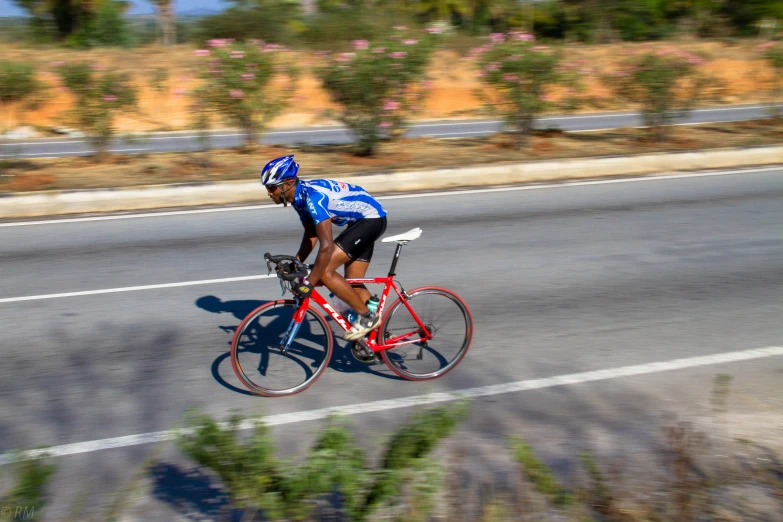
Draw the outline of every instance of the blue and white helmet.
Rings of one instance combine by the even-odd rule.
[[[269,162],[263,169],[260,176],[262,184],[266,186],[279,184],[290,179],[296,179],[299,166],[294,160],[294,155],[290,155],[275,159]]]

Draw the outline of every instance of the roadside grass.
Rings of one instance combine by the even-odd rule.
[[[111,188],[176,183],[255,180],[261,167],[271,158],[295,153],[305,177],[346,177],[403,170],[425,170],[479,164],[682,151],[700,149],[783,144],[783,119],[764,119],[729,123],[716,123],[676,127],[667,141],[657,142],[650,139],[644,130],[631,128],[577,133],[552,130],[536,131],[529,150],[518,150],[509,136],[498,134],[486,137],[463,138],[443,140],[434,138],[403,139],[381,143],[376,154],[370,157],[355,157],[351,145],[329,146],[262,146],[253,151],[237,149],[216,149],[195,153],[115,154],[100,162],[88,157],[42,158],[18,160],[13,159],[3,160],[0,192],[12,193],[43,190]],[[259,200],[266,196],[259,191]]]

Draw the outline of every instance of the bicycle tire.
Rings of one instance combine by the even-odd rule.
[[[425,325],[433,334],[433,338],[426,343],[414,343],[384,350],[380,352],[382,359],[392,372],[407,380],[421,381],[434,379],[444,375],[456,367],[466,355],[472,341],[473,331],[473,321],[471,312],[463,300],[456,294],[448,289],[437,287],[421,287],[408,292],[408,302]],[[454,316],[448,318],[455,321],[455,326],[450,333],[458,347],[446,363],[434,370],[427,370],[431,361],[446,358],[431,345],[444,340],[443,323],[435,325],[434,307],[424,302],[427,296],[432,303],[432,297],[442,297],[435,302],[442,304],[445,314]],[[416,322],[399,298],[388,310],[380,326],[379,344],[384,344],[394,336],[417,328]],[[415,362],[424,360],[425,349],[429,356],[427,363]],[[415,359],[409,356],[414,349],[418,351]],[[464,323],[464,333],[460,325]]]
[[[323,315],[311,307],[307,309],[303,322],[303,329],[306,321],[310,330],[320,328],[323,332],[323,339],[305,343],[302,328],[297,334],[288,353],[284,354],[278,347],[279,340],[290,322],[296,309],[296,302],[292,300],[278,300],[260,306],[247,315],[237,328],[231,344],[230,357],[234,372],[241,383],[253,393],[268,397],[281,397],[297,394],[310,387],[324,372],[331,360],[334,342],[332,331]],[[304,370],[305,377],[302,382],[293,386],[274,387],[261,385],[258,381],[270,376],[273,366],[281,368],[286,361],[293,363],[287,365],[293,368],[297,365]],[[256,366],[244,363],[239,359],[248,359],[253,349],[257,350],[261,362]],[[259,319],[270,313],[272,318],[267,325],[258,324]],[[318,355],[317,345],[323,347],[323,355]],[[242,340],[247,340],[252,348],[244,345]],[[296,360],[296,355],[305,360],[304,364],[301,360]],[[308,367],[314,368],[308,375]],[[262,368],[265,357],[267,362]],[[273,316],[277,311],[278,317]],[[306,361],[313,358],[312,362]],[[277,324],[272,327],[276,320]]]

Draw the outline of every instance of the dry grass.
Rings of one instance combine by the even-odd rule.
[[[207,153],[166,153],[146,155],[118,155],[101,162],[85,157],[14,160],[5,160],[0,166],[5,176],[0,178],[0,192],[18,192],[40,190],[122,187],[171,183],[255,179],[260,169],[270,158],[295,153],[307,177],[325,177],[348,176],[362,173],[464,166],[468,164],[543,160],[547,159],[660,152],[706,148],[776,144],[783,143],[783,120],[758,120],[743,122],[674,127],[669,141],[660,143],[648,140],[641,129],[627,129],[570,134],[557,131],[542,131],[537,133],[529,150],[519,150],[513,147],[510,137],[500,134],[484,138],[468,138],[452,140],[426,139],[405,139],[381,144],[376,155],[368,158],[354,157],[350,146],[305,146],[297,147],[265,146],[251,152],[228,149],[211,151]]]
[[[141,92],[140,113],[121,117],[117,122],[120,132],[129,132],[184,129],[189,127],[188,98],[180,93],[196,86],[194,66],[198,63],[191,47],[179,46],[174,48],[148,47],[130,50],[113,50],[101,49],[80,51],[57,48],[28,48],[3,43],[0,47],[0,54],[5,59],[32,62],[41,72],[42,79],[53,85],[55,80],[53,61],[84,61],[101,64],[134,75]],[[706,62],[705,71],[715,77],[712,103],[754,103],[765,100],[765,85],[772,76],[772,72],[754,49],[758,42],[746,41],[732,47],[719,42],[685,41],[677,45],[703,57]],[[478,85],[472,63],[464,60],[456,51],[443,50],[436,54],[429,72],[433,80],[432,91],[418,117],[423,119],[477,116],[482,114],[481,105],[474,92]],[[272,123],[273,128],[328,123],[322,112],[332,107],[329,98],[309,71],[317,58],[310,54],[294,51],[287,53],[286,60],[301,65],[303,72],[292,106]],[[573,44],[568,49],[569,59],[585,61],[600,70],[610,70],[622,55],[637,48],[667,46],[670,42],[646,44],[627,43],[595,46]],[[62,124],[62,113],[70,107],[72,101],[67,93],[54,89],[49,101],[37,111],[26,114],[23,122],[14,116],[9,123],[13,125],[23,123],[47,127]],[[612,99],[595,75],[589,82],[589,95],[601,101],[600,109],[628,109]],[[145,79],[155,68],[165,68],[169,73],[170,80],[167,91],[161,96],[151,89]]]

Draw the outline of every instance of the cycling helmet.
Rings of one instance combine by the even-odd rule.
[[[299,166],[294,160],[294,155],[290,155],[275,159],[269,162],[263,169],[260,176],[262,184],[266,186],[279,184],[287,180],[292,180],[296,179]]]

